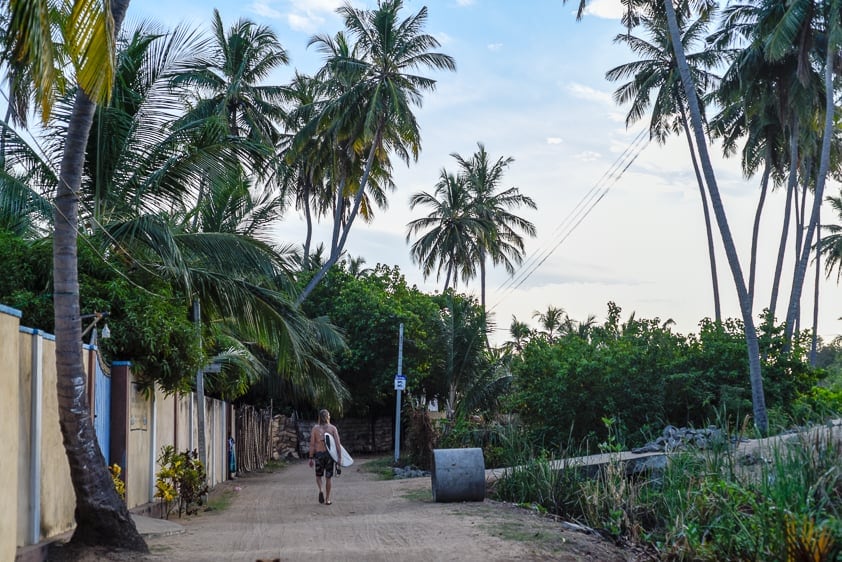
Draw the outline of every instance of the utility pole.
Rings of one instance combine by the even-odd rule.
[[[395,436],[395,449],[394,458],[396,464],[399,461],[400,453],[400,431],[401,409],[401,393],[406,387],[406,378],[402,373],[402,353],[404,326],[402,322],[399,327],[399,339],[398,360],[397,373],[394,380],[394,384],[396,392]]]

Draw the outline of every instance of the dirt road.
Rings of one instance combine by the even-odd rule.
[[[335,478],[331,506],[319,505],[313,472],[305,462],[297,462],[276,472],[248,475],[217,487],[213,495],[230,496],[230,504],[223,509],[180,520],[186,529],[183,534],[147,538],[152,555],[144,560],[191,561],[205,560],[246,561],[267,560],[298,561],[421,561],[450,560],[467,561],[560,560],[564,561],[597,560],[606,562],[632,560],[630,554],[596,536],[565,530],[556,522],[521,509],[494,502],[433,503],[429,478],[384,481],[356,466],[344,470],[340,477]]]

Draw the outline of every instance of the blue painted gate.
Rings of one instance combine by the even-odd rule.
[[[94,416],[94,425],[99,445],[107,464],[110,464],[110,452],[109,448],[110,438],[111,396],[111,376],[103,371],[101,360],[96,350],[91,353],[90,357],[95,366],[94,379],[94,402],[93,406]]]

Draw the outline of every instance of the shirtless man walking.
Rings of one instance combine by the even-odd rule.
[[[309,467],[315,467],[316,480],[319,490],[319,502],[331,505],[331,485],[335,464],[325,445],[324,438],[325,434],[330,434],[334,440],[339,462],[341,463],[342,450],[338,431],[336,427],[330,423],[330,413],[325,408],[319,411],[319,423],[313,429],[311,433],[309,452]],[[324,492],[322,484],[322,476],[325,480]]]

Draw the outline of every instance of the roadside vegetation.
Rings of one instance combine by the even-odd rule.
[[[645,443],[667,425],[699,427],[715,424],[731,437],[762,436],[824,423],[842,413],[842,342],[821,342],[816,324],[802,326],[801,296],[807,275],[839,275],[842,256],[839,198],[825,196],[826,180],[840,175],[840,147],[836,111],[842,11],[838,2],[750,2],[718,11],[716,3],[629,2],[618,42],[629,46],[635,60],[607,71],[607,79],[621,82],[614,99],[629,106],[627,125],[649,115],[651,139],[685,135],[700,194],[711,273],[712,316],[700,321],[697,333],[677,334],[668,320],[638,318],[607,298],[605,318],[572,319],[555,303],[530,314],[537,327],[512,317],[509,342],[496,349],[488,342],[494,319],[486,308],[486,273],[493,266],[515,273],[536,228],[521,213],[537,207],[525,187],[506,187],[503,178],[515,158],[490,152],[481,141],[472,155],[452,154],[455,165],[409,204],[427,213],[407,225],[408,250],[424,276],[444,280],[441,292],[425,293],[407,282],[399,268],[347,255],[346,242],[355,220],[371,221],[389,205],[394,164],[411,164],[423,147],[415,111],[436,86],[435,73],[455,71],[455,62],[426,29],[427,8],[410,9],[400,0],[380,0],[373,9],[338,8],[343,30],[311,38],[324,60],[312,76],[298,72],[287,84],[268,83],[289,58],[276,32],[247,18],[228,23],[213,9],[207,30],[142,23],[130,29],[121,26],[130,1],[49,3],[31,0],[2,4],[3,67],[8,101],[0,139],[0,259],[10,266],[0,281],[0,303],[23,311],[22,324],[56,334],[59,407],[80,519],[73,540],[145,551],[98,452],[85,393],[81,353],[84,319],[106,312],[112,337],[95,341],[109,360],[131,360],[142,386],[173,392],[206,391],[210,396],[307,415],[324,406],[339,415],[372,418],[391,415],[399,326],[404,324],[403,372],[410,382],[401,421],[408,441],[407,462],[429,468],[432,448],[481,447],[488,466],[520,466],[496,486],[499,497],[577,521],[617,539],[645,544],[666,560],[833,560],[842,539],[839,442],[827,436],[781,446],[749,468],[727,448],[675,455],[659,475],[630,478],[614,463],[595,478],[555,468],[557,459],[595,452],[615,452]],[[776,263],[771,295],[757,295],[757,236],[745,261],[737,253],[710,156],[713,137],[760,187],[754,229],[764,217],[766,194],[777,187],[787,194]],[[185,476],[174,470],[160,482],[163,501],[188,514],[203,495],[202,466],[192,466],[186,493],[175,494]],[[739,319],[722,317],[714,235],[721,241],[740,308]],[[305,215],[306,229],[296,241],[277,241],[271,235],[273,226],[295,211]],[[312,240],[318,222],[332,226],[329,241]],[[820,217],[826,199],[838,216]],[[195,373],[213,365],[200,386]],[[785,256],[793,276],[783,278]]]

